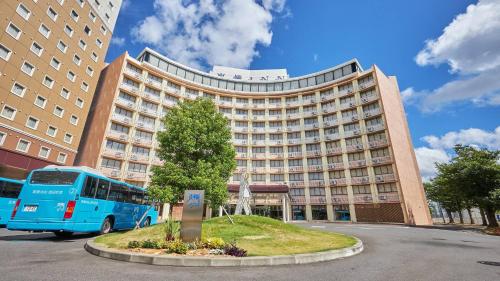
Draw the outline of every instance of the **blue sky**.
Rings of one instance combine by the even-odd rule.
[[[423,176],[427,178],[433,175],[433,162],[446,161],[450,156],[450,148],[456,142],[500,149],[500,108],[500,86],[494,74],[500,74],[500,0],[467,1],[463,0],[440,0],[400,1],[396,0],[360,1],[304,1],[268,0],[182,1],[178,0],[134,1],[129,0],[124,2],[114,33],[114,39],[107,54],[107,61],[111,61],[127,49],[133,57],[147,45],[170,57],[195,67],[207,70],[213,63],[252,69],[286,68],[292,77],[318,71],[357,57],[365,69],[376,63],[387,75],[396,75],[403,95],[412,137]]]

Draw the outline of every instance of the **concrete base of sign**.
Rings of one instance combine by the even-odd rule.
[[[207,267],[211,266],[216,267],[245,266],[267,266],[278,265],[303,264],[328,261],[353,256],[362,252],[364,248],[362,241],[356,238],[357,242],[354,246],[346,248],[321,252],[291,255],[271,256],[241,257],[206,257],[184,256],[154,255],[150,254],[134,253],[122,250],[108,248],[96,243],[92,240],[87,241],[85,248],[88,252],[97,256],[122,261],[156,265],[178,266],[197,267]]]

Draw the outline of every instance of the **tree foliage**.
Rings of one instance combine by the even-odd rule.
[[[426,185],[426,189],[429,199],[438,202],[447,210],[453,212],[476,206],[484,209],[487,215],[490,226],[498,226],[495,216],[496,210],[500,209],[500,198],[498,195],[500,192],[500,166],[499,162],[500,150],[491,151],[486,149],[478,149],[473,147],[457,145],[455,149],[456,156],[448,163],[436,164],[438,172],[436,177],[428,184]]]
[[[163,165],[153,169],[151,195],[162,202],[175,203],[183,199],[184,190],[205,190],[205,196],[210,202],[212,207],[221,206],[227,199],[227,182],[236,166],[234,148],[231,142],[231,133],[228,127],[227,120],[217,109],[215,105],[210,99],[199,99],[192,101],[185,101],[180,103],[165,116],[163,120],[166,130],[159,132],[157,138],[160,148],[158,152],[159,158],[164,161]]]

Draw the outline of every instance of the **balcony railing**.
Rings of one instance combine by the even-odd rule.
[[[305,185],[304,181],[291,181],[290,183],[290,187],[304,187]]]
[[[304,117],[315,116],[319,115],[317,114],[319,113],[315,110],[311,110],[313,111],[304,111],[303,113]]]
[[[272,173],[283,173],[284,171],[284,167],[270,167],[269,172]]]
[[[129,124],[132,122],[132,119],[129,117],[122,115],[114,113],[112,115],[112,119],[122,123]]]
[[[352,115],[354,116],[350,116],[342,118],[342,122],[344,123],[348,123],[356,121],[360,120],[359,119],[358,115]]]
[[[284,154],[282,153],[270,153],[270,158],[273,159],[277,159],[284,158]]]
[[[348,89],[344,89],[339,91],[338,94],[339,96],[343,96],[351,94],[354,92],[352,88]]]
[[[356,129],[354,130],[348,131],[344,131],[344,137],[360,136],[359,135],[361,134],[361,130],[360,129]]]
[[[376,124],[378,125],[374,125],[368,126],[366,128],[368,133],[372,132],[381,131],[379,130],[384,130],[385,128],[383,124]]]
[[[136,102],[132,102],[121,98],[118,98],[114,101],[118,104],[130,109],[135,109],[136,104],[134,103]]]
[[[324,127],[328,127],[333,126],[338,124],[338,119],[334,118],[336,119],[326,119],[323,121],[323,125]]]
[[[371,94],[373,95],[366,96],[361,98],[361,102],[364,103],[366,103],[377,100],[380,97],[376,94]]]
[[[326,202],[326,197],[324,196],[310,196],[310,203],[313,204],[325,204]]]
[[[320,140],[319,136],[315,136],[317,137],[306,137],[305,140],[306,143],[312,143],[319,142]]]
[[[278,139],[276,140],[270,139],[268,142],[269,145],[281,145],[285,142],[284,141],[283,139]]]
[[[160,95],[157,95],[146,92],[142,92],[141,95],[143,98],[154,101],[159,102],[160,100]]]
[[[373,203],[373,199],[371,195],[365,194],[360,194],[358,195],[354,195],[354,203]]]
[[[237,132],[245,132],[245,133],[249,131],[249,128],[247,127],[234,127],[234,131]]]
[[[375,176],[375,180],[377,183],[384,182],[388,182],[395,181],[395,179],[396,179],[394,174],[385,174],[383,175],[377,175]]]
[[[105,176],[113,178],[120,178],[122,174],[121,170],[119,169],[115,169],[104,167],[100,167],[99,169]]]
[[[282,115],[269,115],[269,120],[280,120],[284,117]]]
[[[150,131],[154,131],[155,129],[155,124],[149,123],[137,122],[136,124],[137,128],[145,129]]]
[[[331,134],[325,134],[325,139],[328,140],[336,140],[340,139],[340,134],[338,133],[335,133]]]
[[[181,92],[180,89],[173,87],[166,86],[165,88],[164,88],[166,92],[171,93],[178,96],[181,96]],[[197,96],[192,94],[188,94],[188,95],[192,95],[196,98]]]
[[[287,126],[286,129],[288,131],[300,131],[301,129],[301,127],[299,126]]]
[[[125,90],[133,93],[137,93],[139,92],[139,88],[126,83],[121,83],[120,87]]]
[[[143,181],[147,179],[147,175],[146,173],[142,173],[138,172],[127,171],[125,174],[125,175],[127,179],[131,179],[136,180]]]
[[[340,178],[336,179],[330,179],[329,182],[330,186],[333,186],[346,185],[346,179],[344,178]]]
[[[156,110],[149,108],[145,107],[141,107],[140,110],[140,112],[151,116],[158,117],[159,115]]]
[[[309,182],[309,186],[312,187],[324,187],[325,185],[325,181],[323,180],[310,180]]]
[[[177,105],[178,101],[179,100],[169,99],[163,99],[163,104],[173,107]]]
[[[380,157],[376,157],[372,158],[372,163],[375,165],[380,164],[384,164],[392,162],[392,160],[390,156],[384,156]]]
[[[295,139],[287,139],[287,143],[290,144],[298,144],[302,141],[298,138],[293,138]]]
[[[104,148],[103,153],[104,156],[112,157],[114,158],[123,159],[125,155],[125,151],[121,150],[117,150],[106,148]]]
[[[236,157],[239,158],[247,158],[247,153],[236,153]]]
[[[162,83],[159,82],[155,80],[148,78],[147,79],[146,77],[145,82],[148,84],[156,88],[161,89],[162,87]]]
[[[360,177],[352,177],[351,180],[351,184],[365,184],[369,183],[369,177],[367,176],[364,176]]]
[[[129,159],[133,161],[149,162],[149,155],[140,154],[132,153],[129,155]]]
[[[336,108],[332,106],[327,106],[329,107],[322,107],[322,109],[321,109],[323,113],[332,113],[336,111]]]
[[[251,158],[256,159],[264,159],[266,158],[266,154],[264,153],[252,153],[251,156]]]
[[[342,153],[342,148],[340,147],[329,147],[331,148],[327,148],[327,154],[330,155],[334,154],[338,154]]]
[[[358,105],[354,102],[348,102],[344,103],[341,103],[339,107],[341,110],[349,108],[354,108]]]
[[[350,168],[354,168],[359,167],[366,166],[366,161],[364,158],[363,160],[359,160],[349,161],[349,166]]]
[[[312,172],[317,171],[321,171],[323,170],[323,166],[321,165],[308,165],[307,167],[308,171]]]
[[[265,145],[265,140],[252,140],[252,145]]]
[[[133,141],[133,143],[143,145],[147,145],[151,146],[153,143],[154,142],[150,139],[140,138],[134,138]]]
[[[342,163],[329,163],[328,165],[328,169],[331,170],[339,170],[344,169],[344,164]]]
[[[303,154],[301,153],[303,152],[288,152],[288,157],[291,158],[301,158]]]
[[[333,204],[349,204],[348,195],[333,195],[333,193],[331,199]]]
[[[319,150],[315,150],[313,151],[306,151],[306,155],[309,156],[321,156],[321,151]]]
[[[302,116],[298,113],[293,113],[291,114],[286,114],[286,118],[289,119],[300,119]]]
[[[135,78],[141,80],[142,82],[143,78],[142,73],[137,72],[128,68],[127,69],[126,67],[124,72],[128,75]]]
[[[280,103],[269,103],[268,106],[270,108],[275,108],[273,109],[280,108],[282,107],[282,104]]]
[[[124,141],[127,141],[128,139],[128,134],[127,134],[120,132],[112,130],[108,130],[110,131],[107,131],[107,136]]]
[[[395,193],[380,193],[378,196],[379,201],[382,202],[388,202],[386,203],[393,202],[400,202],[400,198],[397,192]]]
[[[376,141],[370,141],[369,143],[369,147],[371,148],[375,148],[387,146],[388,144],[387,140],[378,140]]]
[[[370,110],[364,112],[364,117],[367,118],[381,114],[381,111],[379,107],[378,109],[374,109]]]
[[[366,89],[375,85],[374,81],[372,80],[370,80],[370,81],[358,84],[359,89],[362,90]]]
[[[317,123],[313,123],[315,124],[305,124],[304,127],[306,130],[312,129],[316,129],[319,128],[319,124]]]
[[[306,200],[305,196],[290,196],[290,200],[292,204],[306,204]]]
[[[359,144],[355,145],[350,145],[346,147],[347,152],[351,152],[364,150],[364,148],[362,144]]]
[[[289,172],[302,172],[303,170],[303,166],[290,166],[289,168]]]
[[[248,140],[244,139],[246,140],[240,139],[233,139],[233,143],[239,145],[246,145],[248,144]]]
[[[283,128],[281,127],[269,127],[268,130],[269,132],[278,133],[283,132]]]
[[[325,94],[321,95],[320,99],[322,100],[320,101],[325,101],[334,99],[335,97],[333,93],[329,93],[331,94]]]

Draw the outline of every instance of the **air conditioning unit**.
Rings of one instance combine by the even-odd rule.
[[[247,141],[245,140],[241,142],[243,143],[241,144],[247,144]]]
[[[351,103],[353,102],[349,103],[350,108],[351,107],[355,107],[356,106],[355,103]]]
[[[322,97],[321,98],[322,101],[326,100],[326,97],[324,96]]]
[[[372,162],[375,164],[379,163],[381,161],[378,159],[372,159]]]
[[[332,185],[336,185],[337,183],[337,181],[335,180],[330,180],[330,182]]]
[[[138,124],[137,122],[137,126],[140,128],[144,127],[144,124],[139,122]]]
[[[141,139],[139,138],[135,138],[134,141],[134,143],[140,143],[141,141]]]
[[[381,176],[376,176],[376,181],[379,182],[383,182],[384,180],[385,179]]]
[[[358,145],[355,147],[359,150],[362,150],[363,148],[363,146],[362,145]]]
[[[318,128],[318,126],[319,125],[315,124],[314,123],[313,128]]]
[[[130,122],[130,120],[128,119],[123,119],[123,121],[122,122],[126,124],[129,124]]]
[[[313,110],[312,115],[317,115],[317,113],[318,112],[314,111]]]
[[[255,140],[251,142],[253,143],[251,144],[256,145],[257,143],[257,141]]]
[[[359,135],[360,133],[360,131],[358,130],[356,130],[354,131],[353,132],[354,135]]]
[[[351,88],[347,90],[348,93],[352,93],[353,92],[353,88],[352,90]]]
[[[365,115],[366,117],[370,117],[372,114],[370,112],[366,112]]]
[[[379,199],[382,200],[387,200],[387,196],[385,195],[379,195]]]
[[[328,111],[327,107],[326,109],[325,107],[323,110],[324,113],[327,113]]]
[[[374,131],[374,128],[373,127],[369,127],[366,129],[370,132]]]
[[[115,155],[115,157],[123,157],[123,153],[121,152],[116,152]]]
[[[366,98],[362,98],[362,100],[364,103],[368,102],[368,99]]]
[[[134,176],[134,174],[128,173],[127,176],[127,178],[133,178]]]
[[[352,116],[351,120],[353,121],[357,121],[358,119],[358,117],[356,116]]]
[[[132,160],[137,160],[137,156],[135,155],[131,155],[130,158]]]
[[[314,99],[309,100],[310,103],[312,104],[316,102]]]
[[[319,138],[315,137],[313,140],[316,142],[319,141]]]
[[[359,84],[359,88],[361,89],[365,89],[367,87],[363,84]]]
[[[134,106],[134,104],[133,103],[129,103],[126,105],[130,108],[133,108]]]

